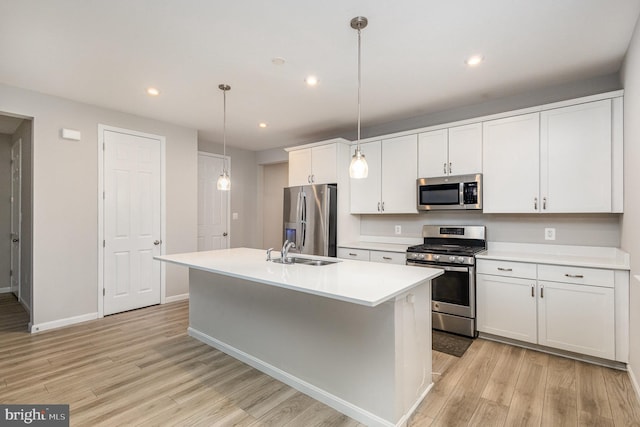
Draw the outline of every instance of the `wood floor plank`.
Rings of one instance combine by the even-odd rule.
[[[298,392],[288,398],[272,408],[257,420],[259,424],[265,427],[278,427],[287,424],[315,402],[314,399],[302,393]]]
[[[509,406],[514,392],[519,372],[521,368],[524,354],[524,349],[517,347],[504,345],[502,349],[495,367],[481,396],[484,399],[490,400],[502,406]]]
[[[531,426],[540,426],[544,404],[544,395],[546,383],[548,355],[527,349],[524,356],[523,365],[520,371],[506,421],[506,425]]]
[[[496,427],[504,426],[508,413],[509,407],[487,399],[481,398],[475,412],[473,414],[468,424],[469,426]]]
[[[544,402],[544,407],[542,419],[542,425],[561,426],[578,426],[577,394],[576,389],[576,372],[575,361],[570,359],[554,356],[549,356],[547,379]]]
[[[614,424],[617,426],[627,426],[640,427],[640,406],[627,372],[604,368],[603,373],[608,397],[611,408]]]
[[[498,360],[498,355],[505,345],[494,342],[486,341],[473,360],[469,364],[464,374],[447,400],[445,408],[440,412],[433,422],[432,426],[442,426],[463,425],[468,424],[478,406],[483,391]]]
[[[583,362],[576,362],[576,376],[577,380],[576,384],[577,388],[579,423],[584,423],[589,424],[591,420],[601,420],[605,419],[613,421],[613,419],[607,393],[603,372],[605,368]]]

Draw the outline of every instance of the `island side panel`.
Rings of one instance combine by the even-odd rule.
[[[190,268],[190,328],[192,335],[202,339],[202,335],[214,339],[208,343],[220,348],[219,343],[245,353],[296,378],[314,386],[328,397],[343,401],[347,406],[336,407],[334,402],[320,399],[353,417],[363,419],[358,412],[366,411],[385,421],[378,425],[395,425],[399,418],[396,389],[396,339],[395,310],[397,301],[393,300],[373,308],[243,280]],[[351,405],[356,411],[349,411]]]
[[[431,281],[425,281],[424,283],[397,297],[395,314],[396,334],[396,413],[403,415],[405,422],[410,417],[432,386],[432,379],[431,304]]]

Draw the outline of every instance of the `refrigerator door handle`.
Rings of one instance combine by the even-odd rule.
[[[306,228],[307,222],[306,224],[307,216],[307,200],[306,193],[302,192],[301,194],[302,198],[302,211],[301,222],[300,220],[302,230],[301,231],[302,236],[301,237],[301,244],[298,250],[302,253],[306,243]]]

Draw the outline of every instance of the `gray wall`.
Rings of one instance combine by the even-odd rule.
[[[166,136],[166,179],[167,233],[164,240],[167,253],[196,251],[197,217],[197,131],[145,118],[139,117],[0,84],[0,111],[34,118],[32,163],[33,167],[33,292],[32,323],[38,324],[97,312],[98,250],[97,208],[98,192],[98,156],[97,136],[98,123]],[[167,264],[166,273],[167,297],[188,292],[188,275],[186,269]],[[79,130],[82,134],[82,141],[68,141],[60,138],[60,130],[64,127]]]
[[[11,146],[12,144],[11,135],[0,134],[0,233],[0,288],[10,287],[10,263],[11,245],[10,241],[11,225],[11,205],[10,201],[11,193],[11,169],[10,165],[11,157]]]
[[[640,169],[638,165],[640,160],[640,20],[636,27],[625,61],[622,72],[622,79],[625,91],[624,104],[624,161],[625,203],[621,231],[621,247],[631,255],[630,312],[630,369],[635,376],[636,384],[640,383],[640,281],[633,276],[640,275],[640,191],[638,191],[638,182],[640,182]]]
[[[230,214],[237,213],[238,219],[230,219],[231,226],[230,235],[230,247],[241,247],[260,248],[262,244],[262,232],[259,226],[258,215],[258,201],[259,197],[258,182],[258,167],[256,157],[258,152],[245,150],[233,147],[227,147],[226,154],[231,158],[230,167],[231,184],[230,203]],[[216,154],[223,154],[223,145],[214,142],[198,139],[198,150]]]

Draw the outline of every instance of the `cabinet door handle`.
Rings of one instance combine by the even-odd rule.
[[[536,210],[537,212],[538,206],[538,199],[536,196],[534,199],[534,210]]]
[[[381,204],[382,203],[378,202],[377,207],[378,212],[381,212]]]
[[[531,297],[535,297],[535,285],[531,285]]]
[[[577,275],[567,273],[566,272],[565,277],[572,278],[583,278],[585,277],[581,274],[575,274]]]
[[[311,183],[314,183],[315,181],[315,176],[313,173],[311,176]]]
[[[446,174],[447,172],[447,166],[446,162],[444,163],[443,164],[443,173]]]
[[[355,253],[348,253],[349,256],[357,256],[357,254]]]
[[[544,298],[544,287],[542,286],[540,286],[540,297],[543,298]]]
[[[497,269],[500,271],[508,272],[512,272],[513,271],[512,268],[508,268],[498,267]]]
[[[392,258],[391,257],[383,256],[382,258],[385,260],[392,260]]]
[[[449,174],[453,173],[452,172],[452,164],[450,161],[449,166]]]
[[[384,211],[384,202],[383,201],[381,206],[382,208],[383,213]]]
[[[543,210],[546,210],[547,206],[547,199],[545,196],[543,199]]]

